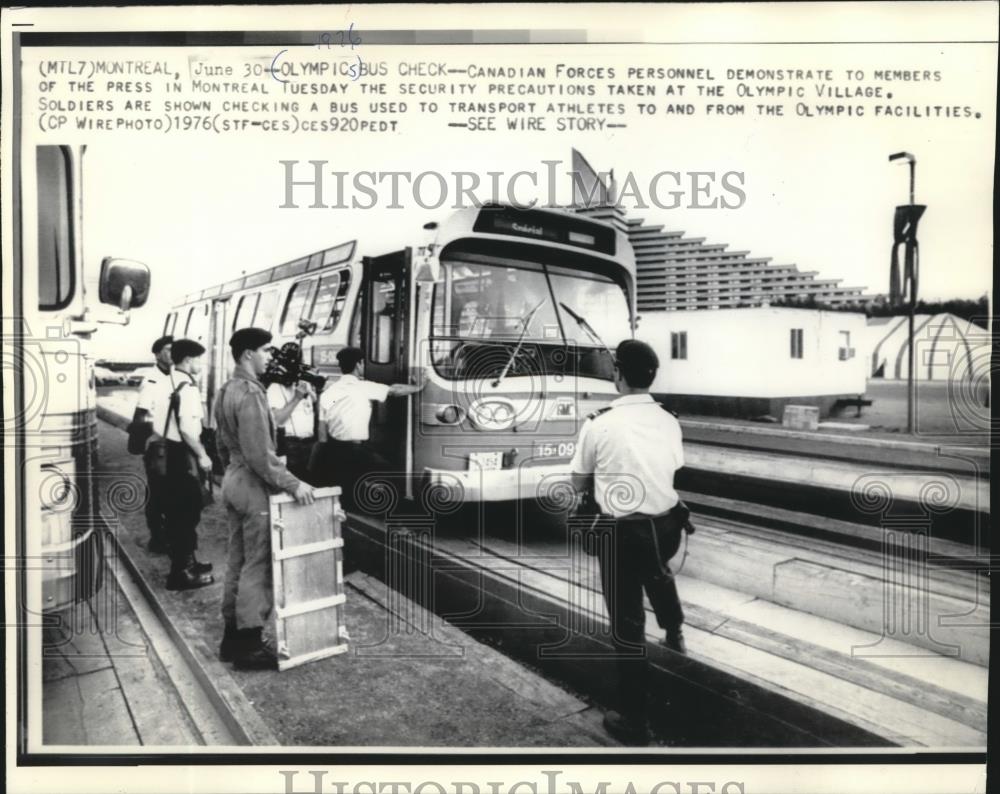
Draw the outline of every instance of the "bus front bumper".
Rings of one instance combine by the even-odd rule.
[[[426,488],[435,491],[435,498],[445,502],[488,502],[512,500],[539,499],[561,502],[570,487],[571,471],[568,461],[559,464],[528,466],[507,469],[491,470],[470,469],[466,470],[424,469]]]

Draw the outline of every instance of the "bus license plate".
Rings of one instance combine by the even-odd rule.
[[[479,469],[483,471],[502,470],[503,458],[503,452],[497,451],[495,452],[472,452],[469,456],[469,469]]]
[[[565,442],[557,442],[537,443],[535,446],[535,457],[542,458],[549,458],[553,457],[560,458],[572,458],[575,452],[575,442],[571,441]]]

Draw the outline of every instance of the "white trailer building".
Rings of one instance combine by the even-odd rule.
[[[855,399],[865,393],[868,359],[858,347],[866,332],[866,317],[860,313],[777,307],[691,311],[646,312],[642,316],[636,336],[652,345],[660,358],[660,370],[651,390],[669,406],[685,414],[755,417],[766,415],[781,419],[785,404],[818,405],[822,417],[828,415],[839,399]]]

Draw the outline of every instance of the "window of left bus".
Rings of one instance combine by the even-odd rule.
[[[67,306],[73,298],[75,287],[75,271],[73,239],[71,165],[68,152],[62,146],[37,146],[36,153],[38,212],[38,295],[40,310],[58,310]]]

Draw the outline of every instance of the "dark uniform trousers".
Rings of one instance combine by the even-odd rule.
[[[343,441],[332,439],[315,445],[309,466],[310,482],[318,486],[338,485],[342,490],[341,500],[347,506],[352,506],[357,503],[358,489],[363,488],[366,476],[376,473],[388,472],[392,469],[389,464],[379,453],[372,449],[369,441]]]
[[[656,517],[627,517],[607,522],[608,531],[601,537],[598,554],[603,591],[608,610],[619,676],[619,688],[623,714],[632,719],[645,720],[649,665],[646,650],[643,590],[647,592],[660,628],[673,632],[682,626],[684,617],[674,577],[667,562],[678,551],[682,529],[681,523],[669,514]]]
[[[192,468],[194,461],[190,451],[185,443],[167,440],[167,474],[165,480],[165,515],[170,556],[173,570],[182,570],[197,547],[197,530],[202,510],[202,496],[199,482]]]
[[[285,455],[287,469],[297,478],[313,484],[313,480],[309,478],[311,457],[315,441],[314,437],[307,439],[288,435],[280,428],[277,432],[277,455]]]
[[[165,440],[157,438],[149,443],[144,454],[144,461],[148,493],[145,508],[146,521],[150,534],[150,542],[154,545],[166,547],[168,543],[168,535],[166,525],[166,515],[169,498],[166,475],[159,473],[152,468],[154,459],[158,456],[155,447],[167,444]]]

